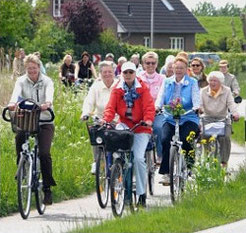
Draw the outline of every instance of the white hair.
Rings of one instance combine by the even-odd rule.
[[[224,74],[222,72],[218,71],[212,71],[212,73],[211,71],[207,77],[207,81],[209,82],[211,78],[217,78],[220,82],[222,85],[224,82]]]
[[[169,64],[172,63],[173,65],[175,58],[176,57],[172,55],[168,55],[165,60],[164,69],[166,70]]]

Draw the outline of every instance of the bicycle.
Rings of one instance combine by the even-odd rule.
[[[136,182],[134,172],[133,154],[131,150],[133,143],[134,135],[133,131],[139,126],[142,125],[146,126],[145,122],[140,122],[130,129],[118,130],[112,130],[105,131],[105,142],[106,150],[112,152],[114,161],[112,166],[111,173],[110,183],[111,203],[112,211],[114,216],[117,217],[123,216],[122,215],[125,205],[129,205],[131,212],[135,212],[138,208],[137,205],[136,186]]]
[[[107,126],[114,127],[110,124],[109,124],[101,126],[99,122],[99,118],[94,117],[96,118],[93,118],[93,122],[91,123],[86,122],[87,128],[89,134],[90,140],[91,145],[96,147],[95,149],[97,153],[96,168],[96,174],[95,172],[96,180],[96,187],[97,199],[99,204],[101,208],[106,208],[108,201],[109,196],[110,176],[110,171],[112,163],[112,154],[108,152],[107,153],[105,149],[104,132]]]
[[[154,182],[156,167],[156,147],[154,135],[152,134],[149,142],[146,149],[145,156],[147,168],[147,176],[148,190],[150,195],[153,196],[154,194],[154,186],[155,180]]]
[[[17,178],[17,187],[18,203],[19,211],[23,219],[27,219],[30,213],[32,193],[33,191],[35,193],[36,205],[37,210],[40,215],[43,215],[46,207],[43,203],[44,195],[42,190],[43,186],[42,176],[41,172],[40,165],[38,142],[37,134],[39,131],[39,122],[52,122],[54,119],[54,112],[50,109],[51,108],[47,109],[52,117],[48,120],[41,120],[40,117],[41,109],[33,100],[27,99],[20,102],[18,106],[23,106],[27,105],[29,109],[23,109],[18,107],[16,111],[10,111],[8,107],[4,108],[2,115],[3,119],[8,122],[11,122],[13,133],[24,133],[25,137],[25,141],[22,145],[22,150],[20,154],[20,159],[18,164],[17,173],[16,180]],[[9,117],[6,116],[7,112],[8,112]],[[32,138],[35,138],[33,143]]]
[[[170,153],[169,165],[170,181],[170,187],[171,199],[172,203],[175,203],[180,200],[181,194],[183,193],[185,184],[188,178],[188,170],[185,158],[185,154],[183,153],[182,146],[183,142],[180,140],[179,131],[179,123],[181,116],[187,115],[188,114],[192,112],[194,112],[194,110],[190,110],[182,114],[176,115],[174,116],[166,111],[165,113],[172,116],[175,121],[175,133],[173,137],[171,142]]]

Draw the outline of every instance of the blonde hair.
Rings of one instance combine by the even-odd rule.
[[[186,59],[188,62],[188,53],[184,51],[179,52],[176,56],[177,57],[182,57]]]
[[[36,63],[40,68],[40,64],[41,64],[39,59],[36,55],[32,54],[30,54],[24,58],[24,66],[26,67],[28,63],[33,62],[31,63]]]
[[[186,58],[185,60],[185,58],[181,56],[177,56],[174,61],[174,64],[178,62],[179,61],[185,63],[188,68],[188,62]]]
[[[159,60],[158,54],[152,51],[149,52],[145,53],[142,58],[142,62],[144,63],[145,62],[147,58],[151,58],[155,59],[158,64],[158,58]]]
[[[127,62],[127,59],[123,56],[122,56],[118,59],[118,63],[121,62]]]
[[[63,59],[63,64],[67,58],[70,57],[72,61],[72,56],[70,54],[66,54]]]

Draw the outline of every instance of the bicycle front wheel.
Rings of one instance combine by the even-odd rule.
[[[35,186],[35,191],[36,207],[39,214],[42,215],[44,214],[46,206],[43,203],[44,197],[43,186],[43,182],[42,175],[40,167],[40,162],[39,158],[37,158],[36,163],[36,169]]]
[[[108,175],[108,170],[106,158],[106,155],[102,149],[100,147],[98,157],[96,164],[96,190],[98,202],[101,208],[105,208],[107,205],[109,193],[109,179],[107,173]]]
[[[25,159],[23,155],[18,165],[17,182],[18,202],[19,207],[19,211],[23,219],[27,219],[29,215],[30,211],[31,201],[31,195],[32,189],[31,191],[32,179],[32,165],[29,160]]]
[[[112,165],[111,176],[111,183],[110,187],[111,191],[111,204],[113,215],[116,217],[121,217],[122,213],[123,213],[125,197],[124,183],[123,172],[123,168],[122,164],[120,160],[116,160],[113,166]]]
[[[178,147],[174,146],[171,146],[170,151],[170,163],[169,167],[170,171],[170,186],[171,200],[173,204],[178,201],[179,201],[183,188],[183,186],[182,181],[183,183],[182,176],[182,170],[180,166],[180,161],[178,160],[182,158],[181,157],[178,152]]]

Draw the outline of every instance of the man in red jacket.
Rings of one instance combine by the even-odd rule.
[[[134,130],[134,141],[132,149],[134,156],[134,163],[136,175],[136,193],[139,197],[138,203],[144,207],[146,206],[146,196],[145,192],[146,182],[146,165],[144,156],[145,152],[150,136],[152,130],[151,128],[155,115],[155,109],[153,100],[151,96],[148,87],[144,83],[144,82],[136,77],[136,67],[134,63],[130,62],[127,62],[122,65],[122,72],[123,76],[116,85],[112,92],[108,103],[105,109],[104,114],[103,121],[110,122],[114,119],[116,112],[119,116],[119,123],[127,127],[132,128],[133,126],[143,120],[148,126],[140,126]]]

